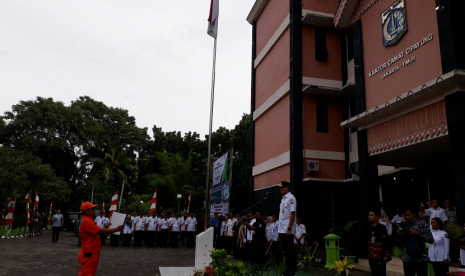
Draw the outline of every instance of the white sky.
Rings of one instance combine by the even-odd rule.
[[[32,1],[28,0],[0,0],[0,113],[7,111],[21,100],[33,100],[36,96],[51,97],[68,105],[80,96],[87,95],[110,106],[127,109],[130,115],[136,117],[138,127],[148,127],[150,136],[154,124],[166,131],[197,131],[203,139],[208,132],[213,39],[206,34],[210,0],[98,0],[53,0]],[[245,20],[254,2],[254,0],[220,0],[220,7],[216,81],[214,131],[221,125],[231,129],[238,123],[243,113],[250,113],[251,25]]]

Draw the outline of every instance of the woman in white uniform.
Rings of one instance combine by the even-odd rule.
[[[450,260],[449,255],[450,241],[447,234],[444,230],[444,224],[440,218],[432,218],[431,220],[432,232],[434,243],[430,245],[428,254],[429,258],[434,270],[435,276],[446,276],[449,269],[449,262]]]

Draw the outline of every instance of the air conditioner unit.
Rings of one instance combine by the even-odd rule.
[[[306,163],[306,168],[307,174],[311,172],[318,172],[319,170],[319,161],[315,160],[307,160]]]

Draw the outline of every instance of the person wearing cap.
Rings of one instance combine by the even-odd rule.
[[[294,236],[296,232],[296,210],[297,204],[296,199],[290,192],[290,182],[282,181],[278,186],[279,189],[282,196],[280,207],[279,220],[278,231],[281,244],[286,259],[287,271],[287,275],[295,275],[297,270],[297,263],[296,252],[294,246]]]
[[[267,240],[266,239],[266,224],[264,220],[265,216],[262,211],[257,211],[255,215],[256,217],[255,222],[252,224],[247,221],[244,223],[247,228],[248,229],[253,231],[253,239],[251,245],[254,263],[260,267],[264,265],[266,261],[265,256],[266,248],[265,248]]]
[[[79,233],[81,240],[81,249],[78,257],[78,261],[81,265],[79,275],[86,276],[90,276],[95,275],[98,265],[100,256],[101,246],[100,235],[106,235],[121,231],[123,230],[123,225],[110,229],[108,228],[112,223],[105,224],[103,229],[95,224],[94,220],[95,216],[95,208],[99,205],[88,202],[84,202],[80,208],[82,216],[82,221],[79,229]]]
[[[105,216],[105,212],[102,210],[101,209],[99,216],[95,218],[95,222],[102,230],[104,227],[108,222],[107,223],[107,219]],[[101,245],[105,245],[105,242],[107,235],[103,234],[105,235],[100,235]]]
[[[143,212],[140,212],[138,218],[137,216],[134,220],[135,227],[134,238],[134,242],[136,247],[140,247],[142,246],[142,242],[145,229],[146,221],[145,217],[143,216]]]

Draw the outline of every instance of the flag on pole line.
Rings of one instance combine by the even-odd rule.
[[[26,198],[26,202],[27,218],[27,224],[30,224],[31,223],[30,216],[30,206],[29,208],[30,200],[30,190],[26,195],[25,200]]]
[[[5,218],[5,225],[12,225],[13,220],[14,216],[14,211],[16,203],[16,198],[14,195],[12,198],[11,196],[10,203],[8,205],[8,212]]]
[[[48,224],[50,224],[51,216],[52,216],[52,212],[53,200],[51,200],[51,203],[49,213]]]
[[[105,211],[105,207],[104,198],[103,200],[102,207],[102,211]]]
[[[118,189],[113,196],[112,199],[110,210],[110,217],[112,216],[113,212],[117,210],[118,200]]]
[[[156,187],[153,197],[150,202],[151,206],[150,207],[150,214],[154,213],[155,211],[156,213],[156,209],[157,195],[157,189]]]
[[[210,13],[209,13],[207,34],[216,39],[217,38],[218,28],[219,5],[219,0],[211,0]]]
[[[189,211],[190,213],[190,206],[191,196],[191,192],[189,192],[188,201],[187,215],[189,216],[190,215]]]
[[[37,191],[36,193],[35,201],[34,208],[34,212],[37,208],[38,210],[39,195]]]

